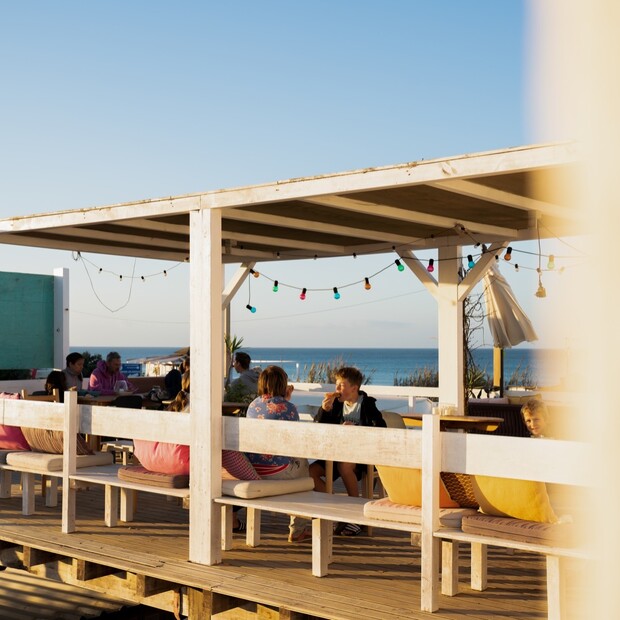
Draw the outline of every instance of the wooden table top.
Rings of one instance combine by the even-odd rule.
[[[450,415],[448,416],[440,416],[440,426],[441,430],[482,430],[490,432],[496,430],[503,421],[502,417],[482,416],[456,416]],[[404,419],[422,421],[423,416],[432,414],[410,413],[405,414],[401,414]]]

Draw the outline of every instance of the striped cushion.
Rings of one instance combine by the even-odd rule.
[[[37,428],[31,428],[23,427],[22,432],[33,452],[39,452],[51,454],[62,454],[64,449],[63,442],[63,432]],[[79,455],[90,455],[92,452],[81,435],[77,434],[77,448],[76,453]]]
[[[304,478],[276,480],[222,480],[222,494],[225,495],[238,497],[247,499],[280,495],[297,492],[310,491],[314,489],[314,482],[312,478],[308,477],[302,477]]]
[[[154,472],[149,470],[142,466],[128,465],[130,466],[122,466],[118,471],[118,479],[164,488],[187,488],[189,485],[189,475],[185,474],[169,474]]]
[[[389,521],[421,525],[422,515],[422,507],[394,503],[388,498],[383,498],[381,499],[368,502],[364,505],[364,516]],[[439,509],[439,518],[441,526],[457,528],[460,527],[462,518],[467,515],[476,514],[473,509],[453,508]]]

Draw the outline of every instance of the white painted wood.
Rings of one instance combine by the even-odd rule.
[[[438,291],[438,284],[436,279],[428,272],[427,267],[424,266],[414,253],[412,250],[404,252],[406,251],[399,252],[399,255],[403,261],[420,281],[435,298]]]
[[[562,560],[559,556],[547,555],[546,559],[547,577],[548,620],[562,620],[563,616],[563,600],[561,565]]]
[[[448,596],[454,596],[458,594],[459,572],[459,543],[451,540],[443,540],[441,543],[442,551],[441,594]]]
[[[223,551],[226,551],[232,549],[233,543],[233,505],[221,505],[221,547]]]
[[[421,547],[422,551],[421,566],[421,610],[431,612],[438,608],[440,541],[434,537],[434,533],[439,527],[439,483],[441,438],[438,416],[430,415],[424,417],[422,429],[422,526]]]
[[[459,278],[458,271],[461,266],[461,249],[458,245],[454,247],[439,248],[438,278],[439,277],[437,298],[438,306],[438,361],[439,383],[439,402],[457,405],[459,413],[463,414],[464,402],[463,356],[463,303],[458,300],[458,288]]]
[[[189,561],[212,565],[221,562],[220,528],[221,513],[211,500],[221,495],[222,404],[223,372],[221,350],[223,338],[221,303],[222,299],[221,212],[214,210],[205,209],[190,212],[190,324],[192,413],[190,414],[191,446],[190,482],[191,488]]]
[[[58,504],[58,482],[59,478],[55,476],[52,476],[48,478],[47,482],[44,482],[45,478],[43,475],[41,478],[41,484],[45,486],[44,492],[45,496],[45,505],[49,507],[56,507]]]
[[[35,510],[35,474],[30,472],[22,472],[21,476],[22,494],[22,514],[26,516],[34,514]]]
[[[473,289],[484,276],[487,272],[496,262],[495,255],[508,245],[508,241],[500,243],[493,243],[489,249],[477,259],[475,266],[467,272],[466,276],[460,283],[458,289],[458,300],[463,302]]]
[[[124,522],[133,522],[137,499],[137,490],[128,488],[120,488],[120,520]]]
[[[262,510],[251,507],[246,508],[246,544],[250,547],[256,547],[260,545],[261,537],[261,530]]]
[[[60,369],[64,368],[66,364],[65,359],[69,351],[69,329],[70,325],[69,320],[69,269],[63,268],[57,268],[53,270],[54,282],[54,316],[53,320],[54,332],[54,367]]]
[[[30,427],[35,428],[44,428],[62,431],[64,423],[64,405],[60,403],[54,403],[25,400],[0,399],[1,423],[6,425]]]
[[[119,501],[119,488],[111,485],[104,485],[104,492],[105,503],[104,510],[104,521],[107,527],[116,527],[118,521]]]
[[[486,544],[482,544],[477,542],[471,542],[471,589],[478,591],[484,591],[487,587],[487,552],[488,548]]]
[[[332,552],[333,524],[331,521],[320,519],[312,519],[312,575],[318,577],[322,577],[327,575]]]
[[[254,268],[256,264],[255,260],[241,265],[227,284],[222,294],[222,309],[229,307],[230,303],[242,285],[250,274],[250,270]],[[227,330],[226,333],[230,333]]]
[[[79,426],[79,416],[80,412],[77,403],[77,391],[66,391],[64,397],[63,459],[62,478],[63,482],[62,517],[62,524],[61,528],[63,533],[70,533],[75,531],[76,507],[76,490],[70,482],[72,476],[76,470],[77,435]]]

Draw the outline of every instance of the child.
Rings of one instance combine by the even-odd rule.
[[[521,413],[525,424],[529,431],[532,437],[538,438],[548,436],[548,410],[545,404],[542,400],[534,399],[530,399],[525,403],[521,409]]]

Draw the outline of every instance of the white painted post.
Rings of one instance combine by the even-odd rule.
[[[460,246],[439,248],[439,278],[437,299],[438,303],[438,339],[439,401],[457,405],[459,415],[464,413],[463,350],[463,303],[458,300],[458,270],[460,266],[461,250]]]
[[[76,507],[76,491],[71,484],[71,477],[76,471],[77,434],[79,429],[79,410],[76,391],[66,391],[64,395],[64,404],[65,408],[63,430],[63,444],[62,521],[61,528],[63,533],[70,533],[75,531]]]
[[[191,413],[190,513],[189,542],[189,561],[210,565],[221,563],[221,511],[211,500],[221,495],[222,404],[223,372],[221,349],[223,336],[222,321],[221,215],[218,210],[204,208],[190,212],[190,283]]]
[[[69,351],[69,270],[66,268],[57,268],[53,270],[54,280],[54,305],[53,334],[53,363],[55,368],[61,369],[65,367],[65,359]]]

